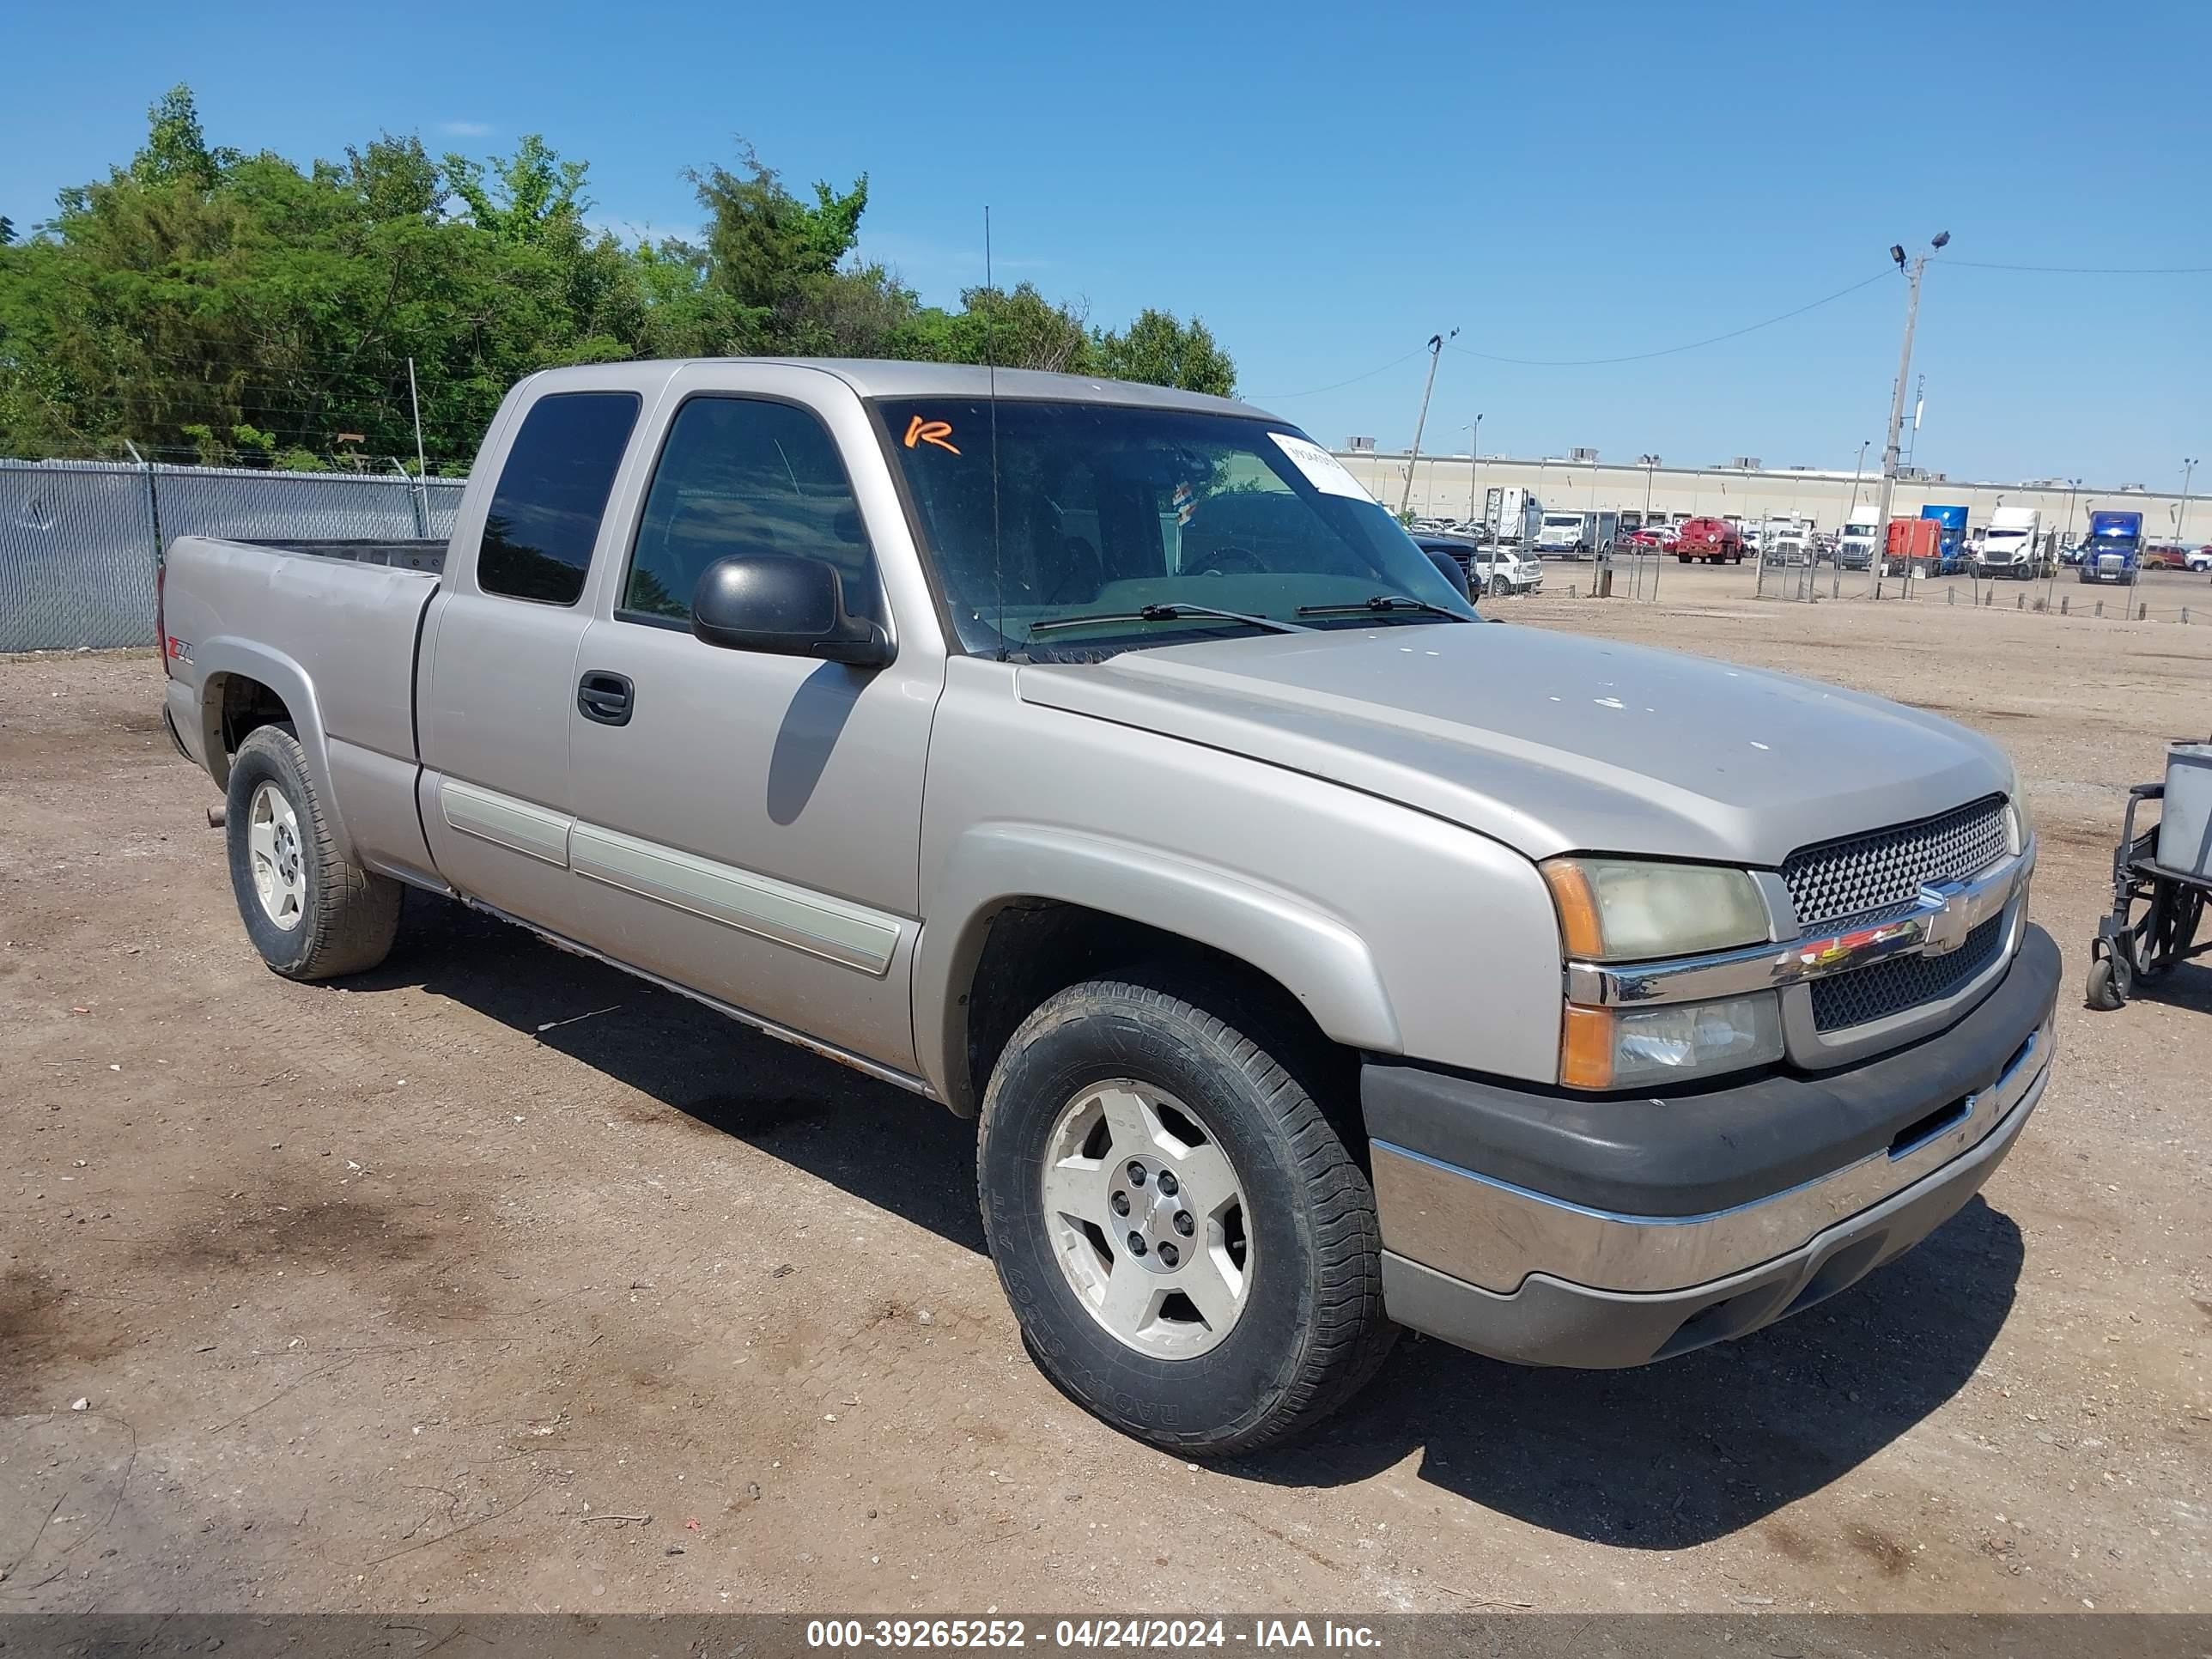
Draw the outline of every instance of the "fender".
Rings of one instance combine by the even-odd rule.
[[[307,670],[294,659],[264,644],[224,634],[193,646],[194,662],[200,673],[198,715],[206,750],[208,770],[218,787],[228,787],[229,761],[222,738],[221,676],[234,674],[266,684],[285,703],[306,757],[307,769],[322,809],[325,822],[340,853],[350,860],[354,848],[331,779],[325,726],[313,684]]]
[[[1229,870],[1128,843],[1048,826],[1000,822],[978,825],[961,834],[939,872],[916,948],[913,994],[917,1057],[924,1075],[948,1102],[973,1101],[980,1091],[968,1074],[966,1033],[968,993],[993,920],[1008,904],[1025,898],[1061,901],[1152,927],[1214,949],[1267,972],[1297,997],[1330,1039],[1368,1052],[1401,1053],[1399,1025],[1378,971],[1364,943],[1347,925],[1298,896]]]

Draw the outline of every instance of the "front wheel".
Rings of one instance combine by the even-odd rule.
[[[1188,1000],[1168,974],[1080,983],[1052,996],[1019,1027],[994,1072],[981,1112],[978,1182],[988,1249],[1034,1359],[1063,1393],[1121,1431],[1187,1456],[1250,1452],[1308,1429],[1356,1393],[1387,1354],[1396,1333],[1382,1313],[1379,1227],[1370,1182],[1313,1097],[1322,1066],[1297,1034],[1200,984]]]

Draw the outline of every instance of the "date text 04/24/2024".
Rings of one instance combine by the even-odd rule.
[[[1369,1626],[1295,1619],[1256,1619],[1246,1627],[1233,1626],[1224,1619],[1060,1619],[1050,1624],[997,1618],[974,1620],[941,1618],[928,1620],[828,1620],[810,1621],[805,1634],[808,1647],[827,1649],[1008,1649],[1034,1646],[1067,1650],[1225,1648],[1233,1644],[1263,1650],[1310,1648],[1369,1650],[1380,1647],[1379,1635]]]

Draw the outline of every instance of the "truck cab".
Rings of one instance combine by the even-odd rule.
[[[2001,507],[1995,510],[1973,556],[1978,573],[1985,577],[2027,580],[2042,573],[2041,514],[2035,508]]]
[[[2079,564],[2079,580],[2085,584],[2132,584],[2142,558],[2143,514],[2132,510],[2093,510],[2089,515],[2089,526]]]

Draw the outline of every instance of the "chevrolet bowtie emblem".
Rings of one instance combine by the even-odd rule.
[[[1934,908],[1923,919],[1923,951],[1926,956],[1944,956],[1956,950],[1966,941],[1971,924],[1962,882],[1950,881],[1923,886],[1918,896],[1923,905]]]

